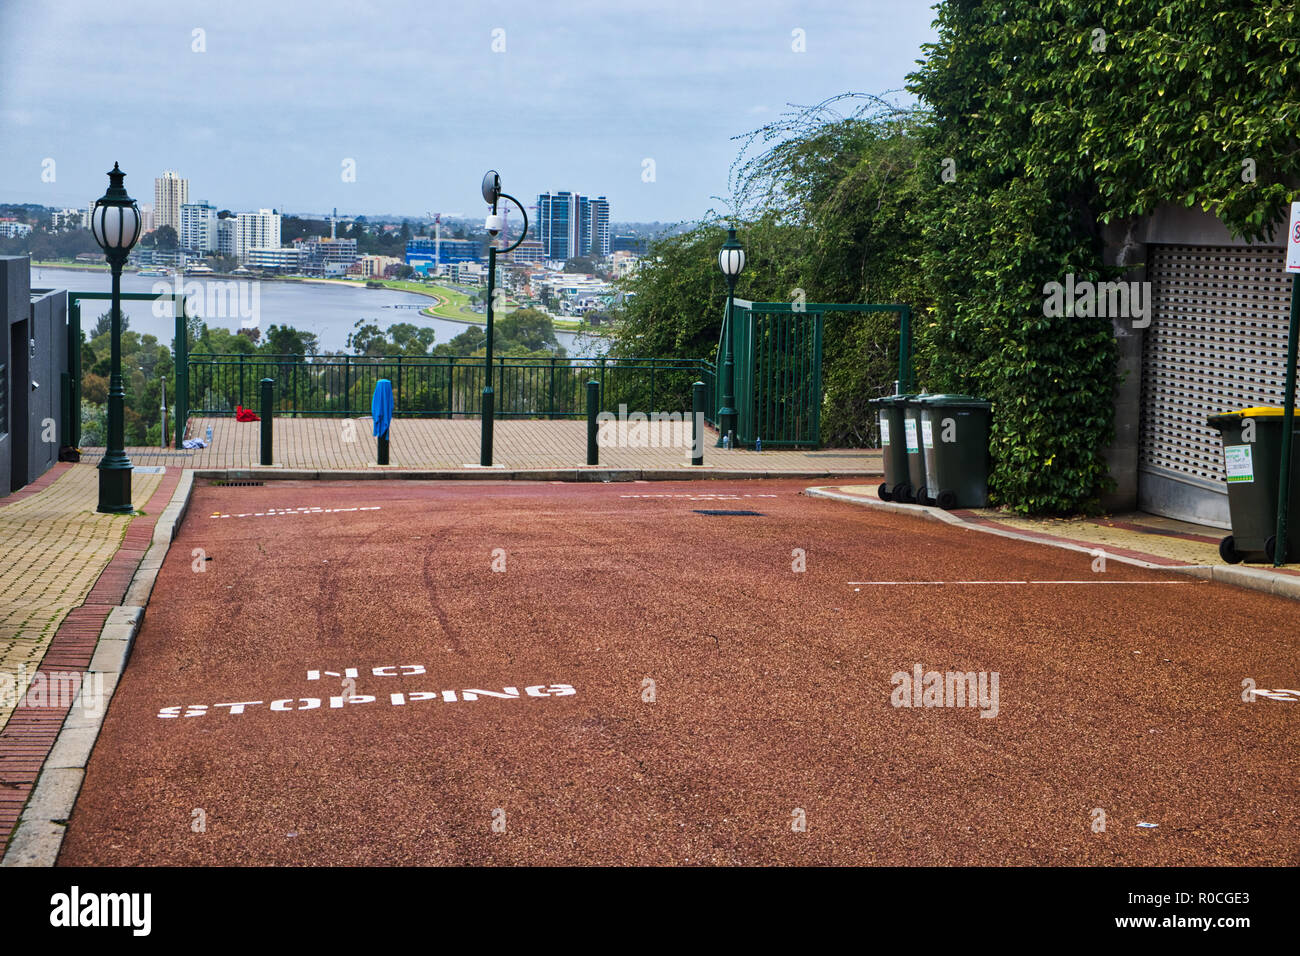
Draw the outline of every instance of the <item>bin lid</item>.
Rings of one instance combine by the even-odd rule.
[[[986,409],[992,408],[990,402],[975,396],[956,394],[936,394],[922,396],[917,399],[918,402],[928,405],[950,407],[968,407]]]
[[[891,406],[901,404],[915,396],[908,394],[894,394],[896,395],[883,396],[868,400],[870,404],[874,405]]]
[[[1275,406],[1255,406],[1207,416],[1207,424],[1214,426],[1229,424],[1247,418],[1263,418],[1282,417],[1284,413],[1284,408]],[[1297,410],[1296,421],[1300,424],[1300,410]]]

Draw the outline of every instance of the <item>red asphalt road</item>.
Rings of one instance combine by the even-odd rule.
[[[275,482],[248,488],[196,486],[188,516],[171,548],[88,770],[59,861],[64,864],[1296,864],[1300,859],[1295,773],[1300,705],[1240,698],[1245,677],[1261,688],[1297,688],[1294,603],[1261,594],[1113,563],[1094,575],[1090,557],[800,495],[806,480],[587,484],[366,482]],[[891,707],[892,674],[922,669],[999,673],[998,716],[981,719],[978,709]],[[1059,580],[1167,583],[852,585],[857,581]],[[760,510],[762,517],[708,517],[693,510]],[[464,690],[507,691],[520,697],[465,699]],[[313,514],[212,517],[317,507]],[[806,550],[806,572],[792,571],[793,549]],[[505,571],[493,571],[494,549],[504,549]]]

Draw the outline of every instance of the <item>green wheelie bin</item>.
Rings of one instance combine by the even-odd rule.
[[[927,479],[923,449],[921,443],[921,403],[928,395],[907,395],[903,399],[903,425],[904,441],[911,495],[908,501],[929,506],[933,501],[927,492]]]
[[[909,396],[897,394],[873,399],[869,403],[877,408],[882,450],[884,480],[877,490],[880,500],[907,502],[912,500],[913,488],[909,479],[907,453],[904,438],[904,405]]]
[[[1280,474],[1283,408],[1260,406],[1209,416],[1206,424],[1219,431],[1222,439],[1232,533],[1221,540],[1219,547],[1220,556],[1227,563],[1273,563],[1275,557],[1278,494]],[[1300,458],[1300,416],[1293,423],[1291,480],[1288,498],[1289,528],[1300,522],[1300,478],[1296,473]],[[1300,559],[1300,535],[1289,531],[1283,562]]]
[[[969,395],[937,394],[919,397],[921,442],[926,474],[926,492],[932,502],[945,509],[986,507],[988,502],[989,443],[991,402]]]

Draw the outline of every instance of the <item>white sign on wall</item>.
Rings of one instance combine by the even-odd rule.
[[[1300,202],[1293,202],[1291,206],[1291,212],[1287,236],[1287,244],[1286,271],[1293,273],[1300,273]]]

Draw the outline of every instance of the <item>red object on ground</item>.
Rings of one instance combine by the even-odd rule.
[[[247,422],[260,421],[260,417],[250,409],[237,405],[236,410],[236,420],[242,422]]]

